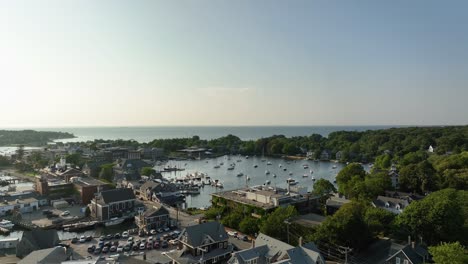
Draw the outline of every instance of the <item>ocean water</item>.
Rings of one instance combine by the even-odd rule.
[[[154,127],[73,127],[35,128],[27,128],[42,131],[57,131],[73,133],[76,137],[72,139],[62,139],[56,141],[65,142],[77,142],[98,139],[107,139],[111,140],[120,139],[128,140],[132,139],[141,142],[149,142],[154,139],[191,137],[196,135],[203,139],[212,139],[221,137],[230,134],[235,135],[244,140],[248,140],[257,139],[274,135],[284,135],[288,137],[297,136],[307,136],[316,133],[325,136],[335,131],[358,131],[373,130],[389,128],[395,126],[230,126],[156,126]],[[21,130],[26,128],[17,128]]]

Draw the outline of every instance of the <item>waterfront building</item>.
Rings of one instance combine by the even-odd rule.
[[[226,206],[234,208],[241,206],[245,206],[253,209],[253,216],[259,217],[265,213],[271,212],[278,207],[292,205],[302,214],[314,212],[318,209],[318,202],[319,196],[308,193],[306,187],[290,187],[287,189],[277,187],[265,186],[254,186],[251,187],[219,192],[212,194],[212,200],[213,206]]]
[[[61,245],[56,247],[48,248],[34,251],[29,254],[17,263],[20,264],[60,264],[65,262],[63,261],[84,259],[82,256],[74,252],[72,248],[62,247]]]
[[[184,196],[180,192],[175,184],[166,182],[158,181],[148,181],[141,185],[140,190],[139,188],[140,197],[146,200],[155,201],[161,203],[167,204],[172,206],[176,206],[176,205],[184,202]]]
[[[141,169],[145,167],[153,167],[148,163],[140,159],[120,159],[114,167],[114,179],[117,180],[123,179],[130,180],[137,180],[141,178]]]
[[[4,200],[0,202],[0,216],[4,216],[12,213],[15,211],[17,211],[21,213],[30,213],[39,209],[39,203],[37,199],[30,197],[32,198],[18,199],[12,201]]]
[[[320,159],[323,160],[330,160],[331,158],[331,154],[329,150],[326,149],[322,151],[320,155]]]
[[[162,207],[158,208],[151,208],[142,213],[138,214],[140,215],[135,216],[135,224],[141,229],[145,229],[143,230],[149,231],[152,229],[158,229],[164,227],[169,227],[170,225],[170,221],[169,212],[166,208]]]
[[[85,205],[89,204],[94,197],[96,193],[107,190],[111,188],[109,184],[99,181],[99,180],[88,177],[78,177],[76,178],[72,178],[71,181],[74,186],[75,190],[79,191],[80,197],[80,202]]]
[[[327,199],[326,203],[326,207],[327,215],[331,215],[335,213],[337,211],[345,204],[350,202],[352,201],[345,198],[345,197],[335,193]]]
[[[33,251],[50,248],[57,246],[60,242],[58,235],[57,230],[48,230],[37,229],[30,231],[24,231],[22,236],[16,248],[16,256],[22,258],[24,257]]]
[[[119,188],[110,190],[102,191],[98,193],[96,197],[91,200],[90,208],[92,217],[100,221],[106,221],[112,218],[116,217],[129,216],[134,214],[136,209],[136,198],[132,190],[127,188]]]
[[[173,260],[173,263],[182,264],[187,264],[204,263],[208,264],[217,263],[223,263],[229,259],[233,250],[233,246],[229,244],[228,240],[229,238],[223,225],[218,222],[209,222],[187,227],[183,230],[178,238],[179,242],[177,250],[173,250],[166,253],[166,256]]]
[[[250,264],[254,263],[261,264],[266,263],[275,264],[277,263],[300,264],[306,263],[311,264],[326,264],[325,260],[318,249],[315,244],[311,242],[303,245],[300,237],[299,245],[295,247],[276,239],[260,233],[255,240],[252,241],[252,248],[234,252],[228,262],[228,264]]]

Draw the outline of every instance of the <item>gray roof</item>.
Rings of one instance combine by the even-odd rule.
[[[182,231],[181,236],[187,236],[187,241],[186,243],[193,247],[197,247],[201,246],[206,236],[208,236],[215,241],[223,241],[228,240],[228,236],[225,230],[223,225],[218,222],[209,222],[187,227]]]
[[[60,241],[56,230],[47,230],[35,229],[37,230],[27,231],[23,232],[22,238],[18,244],[17,251],[17,256],[22,257],[30,253],[30,251],[42,249],[49,248],[56,246]],[[23,252],[25,247],[29,251]]]
[[[144,217],[152,217],[165,215],[169,215],[169,211],[164,207],[161,207],[157,209],[153,208],[146,210],[143,214]]]
[[[404,209],[409,204],[407,200],[396,198],[389,197],[383,196],[378,196],[376,200],[373,201],[374,205],[380,207],[385,207],[385,204],[388,203],[391,208],[395,207],[398,203],[400,205],[401,209]]]
[[[420,245],[415,245],[414,249],[411,244],[409,244],[398,250],[390,253],[394,253],[386,260],[388,261],[398,254],[398,253],[403,252],[413,264],[419,264],[427,262],[429,256],[428,252],[425,248]],[[391,246],[394,247],[394,245]]]
[[[83,257],[73,253],[73,250],[58,246],[58,247],[49,248],[40,250],[33,251],[19,262],[19,264],[59,264],[66,260],[70,260],[70,255],[74,259],[79,259]]]
[[[234,253],[232,258],[229,261],[229,263],[236,263],[243,264],[252,259],[257,259],[257,264],[278,263],[307,264],[326,263],[314,243],[309,243],[302,246],[295,247],[261,233],[255,240],[255,247]]]
[[[103,191],[102,190],[101,195],[103,200],[106,204],[116,202],[128,200],[136,199],[132,189],[126,188],[119,188],[115,189]]]

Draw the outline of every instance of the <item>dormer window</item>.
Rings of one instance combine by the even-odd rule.
[[[386,209],[387,208],[391,207],[390,206],[390,205],[387,201],[385,204]]]

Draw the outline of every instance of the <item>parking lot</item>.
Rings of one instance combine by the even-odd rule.
[[[177,230],[159,233],[152,235],[148,235],[141,237],[138,235],[130,235],[126,238],[122,237],[121,233],[119,238],[115,238],[115,234],[104,237],[105,236],[91,238],[91,240],[82,242],[69,240],[62,242],[70,245],[73,250],[85,258],[89,256],[92,258],[103,258],[116,255],[133,256],[140,259],[146,258],[156,262],[166,263],[171,260],[162,254],[164,252],[176,249],[176,246],[168,242],[174,242],[176,235],[170,237],[169,234],[174,232],[181,231]],[[88,252],[88,248],[93,246],[96,248],[101,248],[96,251]],[[101,252],[107,246],[107,252]],[[112,245],[115,246],[111,252]],[[128,241],[132,240],[133,244]],[[157,242],[156,247],[155,249],[155,242]],[[152,246],[148,247],[149,243]],[[124,247],[128,244],[127,248]],[[142,243],[145,246],[141,246]]]
[[[83,206],[75,205],[60,209],[56,209],[50,206],[42,206],[39,210],[28,213],[23,214],[22,220],[29,221],[33,224],[35,224],[40,227],[43,227],[47,226],[52,225],[52,221],[55,219],[60,219],[64,221],[85,216],[80,211]],[[58,216],[53,218],[49,218],[42,212],[45,210],[50,210],[54,215]],[[66,210],[70,213],[67,215],[63,215]]]

